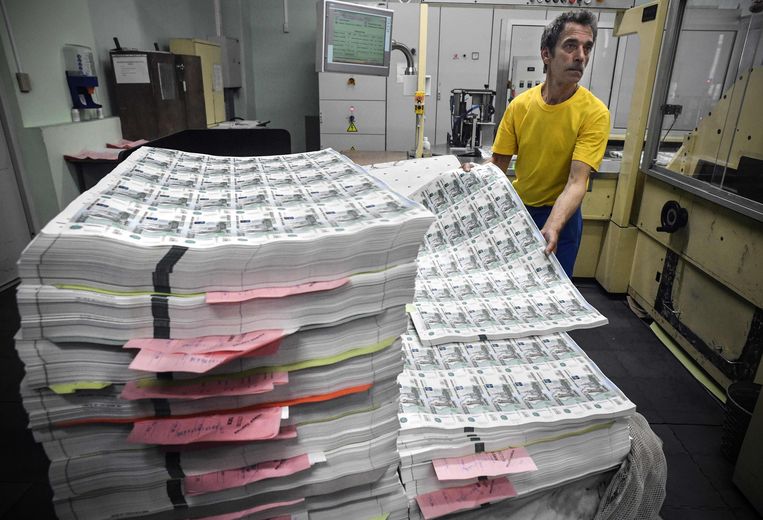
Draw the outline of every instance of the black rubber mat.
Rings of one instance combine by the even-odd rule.
[[[720,453],[720,444],[724,410],[722,404],[693,377],[658,339],[649,327],[649,323],[636,317],[627,305],[624,297],[608,295],[596,282],[576,280],[576,285],[585,298],[609,319],[609,325],[594,329],[574,331],[569,333],[610,379],[619,386],[647,419],[655,432],[663,441],[668,467],[667,497],[660,515],[666,520],[705,519],[755,519],[760,518],[747,500],[732,483],[733,467]]]

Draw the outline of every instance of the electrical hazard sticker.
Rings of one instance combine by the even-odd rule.
[[[354,121],[351,121],[346,131],[347,132],[358,132],[358,130],[356,126]]]

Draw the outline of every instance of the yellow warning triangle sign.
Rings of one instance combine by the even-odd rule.
[[[354,122],[350,122],[350,123],[346,131],[347,132],[358,132],[358,130]]]

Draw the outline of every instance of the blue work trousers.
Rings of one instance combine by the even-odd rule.
[[[556,256],[567,275],[571,278],[576,258],[581,242],[583,222],[580,206],[565,225],[559,235],[557,247]],[[543,206],[539,207],[525,206],[539,229],[543,228],[552,210],[552,206]]]

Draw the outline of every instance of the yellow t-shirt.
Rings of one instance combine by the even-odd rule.
[[[510,103],[502,118],[492,149],[494,153],[517,156],[516,165],[516,178],[513,184],[523,202],[530,206],[548,206],[554,203],[563,190],[569,176],[571,161],[575,160],[587,163],[594,170],[599,169],[607,143],[610,129],[609,112],[607,106],[581,85],[570,98],[556,105],[548,105],[543,100],[540,85],[521,93]]]

